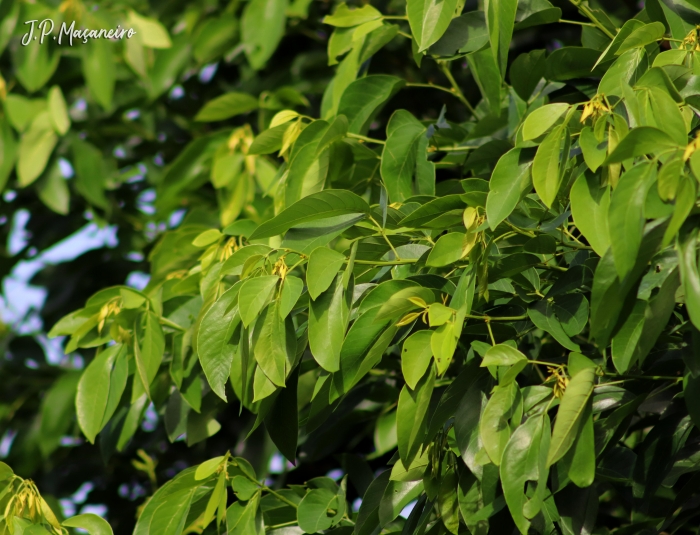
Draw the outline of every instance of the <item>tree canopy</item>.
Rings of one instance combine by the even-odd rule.
[[[696,534],[700,513],[700,272],[698,265],[700,150],[700,1],[650,0],[640,3],[585,0],[395,0],[360,2],[269,0],[182,2],[4,0],[0,4],[0,222],[3,282],[0,335],[0,535],[65,535],[78,528],[92,535],[415,534]],[[99,30],[132,29],[131,36],[99,37]]]

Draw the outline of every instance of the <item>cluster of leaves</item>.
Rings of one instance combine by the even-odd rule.
[[[687,0],[650,0],[636,17],[624,21],[581,0],[571,0],[585,22],[562,19],[562,10],[546,0],[486,0],[482,10],[466,11],[459,0],[407,0],[404,15],[387,15],[370,4],[354,8],[340,3],[323,21],[334,30],[328,41],[328,63],[337,65],[315,118],[291,109],[308,103],[299,91],[284,87],[258,98],[231,91],[203,105],[198,122],[219,122],[258,109],[259,124],[223,128],[193,139],[157,181],[157,207],[165,212],[209,187],[216,191],[218,223],[193,210],[150,251],[151,280],[142,291],[122,285],[103,289],[53,327],[51,335],[69,336],[65,352],[95,348],[95,356],[74,384],[77,420],[84,435],[107,455],[127,449],[150,404],[162,415],[169,440],[197,444],[220,432],[219,414],[233,401],[254,416],[249,435],[262,425],[285,458],[303,464],[356,445],[363,436],[372,436],[372,451],[341,461],[347,476],[340,483],[321,477],[282,489],[266,484],[246,460],[226,454],[185,470],[158,490],[141,510],[136,534],[215,531],[224,525],[229,533],[449,533],[693,533],[700,490],[700,275],[697,252],[700,100],[700,9]],[[397,41],[407,60],[419,66],[432,61],[450,87],[413,82],[393,74],[368,73],[371,58]],[[509,54],[514,36],[569,22],[581,28],[581,45]],[[401,91],[418,85],[455,100],[437,117],[423,120],[407,109],[384,110]],[[52,90],[29,130],[54,140],[62,125],[60,90]],[[481,97],[474,106],[450,67],[464,62]],[[260,69],[277,43],[263,41],[245,48],[251,67]],[[347,506],[348,480],[363,502],[356,513]],[[375,478],[366,461],[384,457],[386,469]],[[251,1],[242,18],[258,9],[275,3]],[[284,28],[284,19],[267,20],[264,28]],[[410,503],[414,507],[406,520],[398,515]],[[237,498],[229,505],[228,484]]]

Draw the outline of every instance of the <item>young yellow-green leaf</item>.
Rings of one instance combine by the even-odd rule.
[[[418,52],[422,52],[440,39],[447,29],[454,15],[459,15],[456,11],[458,5],[464,6],[457,0],[408,0],[406,10],[412,34],[418,45]]]
[[[102,428],[109,398],[110,384],[110,377],[114,363],[119,353],[124,347],[120,344],[115,344],[99,353],[87,367],[83,373],[78,384],[76,399],[76,409],[78,424],[90,443],[94,443],[95,438]]]
[[[61,524],[65,527],[80,528],[85,531],[90,535],[112,535],[113,531],[109,523],[101,517],[91,513],[85,513],[68,518]]]
[[[426,261],[426,265],[432,267],[442,267],[453,263],[459,260],[464,256],[465,234],[458,232],[451,232],[440,237],[431,251]]]
[[[240,284],[236,284],[220,296],[217,300],[206,312],[197,331],[197,347],[200,364],[213,391],[226,402],[225,388],[229,377],[235,349],[234,345],[230,343],[234,331],[239,324],[241,320],[237,303]]]
[[[62,215],[67,215],[69,211],[70,197],[70,191],[68,187],[67,182],[62,175],[59,163],[55,161],[39,180],[35,183],[37,194],[42,202],[50,209],[55,212]],[[0,176],[0,183],[2,179]]]
[[[327,247],[318,247],[312,251],[309,257],[307,268],[306,280],[309,294],[313,300],[316,300],[320,294],[327,290],[335,278],[346,259],[345,255]]]
[[[522,412],[520,391],[517,383],[512,382],[507,385],[497,386],[494,390],[481,416],[479,423],[480,435],[483,446],[492,462],[498,467],[501,463],[501,458],[511,435],[511,429],[509,422],[518,412]]]
[[[572,445],[576,437],[589,398],[593,391],[595,376],[595,369],[589,367],[581,370],[572,377],[561,400],[552,434],[551,442],[547,458],[547,466],[551,466],[564,456]]]
[[[457,336],[455,336],[455,328],[454,323],[449,322],[442,325],[435,330],[431,337],[431,349],[435,359],[438,375],[443,375],[451,363],[457,346]]]
[[[158,20],[140,15],[131,9],[128,15],[128,24],[137,31],[141,42],[146,47],[158,49],[166,49],[171,47],[172,43],[169,34],[162,24]]]
[[[566,125],[560,125],[551,131],[546,137],[538,149],[533,162],[532,171],[533,183],[536,191],[546,206],[551,207],[558,193],[563,174],[563,167],[568,158],[570,138]]]
[[[336,8],[332,15],[328,15],[324,17],[323,22],[332,26],[344,28],[357,26],[371,21],[380,19],[383,15],[378,10],[369,4],[365,4],[360,8],[349,8],[345,2],[341,2]]]
[[[212,100],[208,101],[195,117],[195,121],[204,122],[208,122],[221,121],[239,115],[244,114],[257,109],[259,104],[258,99],[246,93],[238,92],[231,92],[222,95]]]
[[[421,330],[413,334],[408,338],[404,342],[401,355],[401,362],[402,372],[407,385],[412,389],[415,389],[418,382],[424,375],[431,361],[432,357],[431,341],[432,331],[428,330]]]
[[[349,319],[350,302],[352,289],[344,290],[341,274],[337,274],[334,283],[315,300],[310,302],[309,309],[309,347],[314,358],[324,370],[334,373],[340,369],[340,356],[344,338]]]
[[[217,229],[209,229],[199,234],[193,241],[192,244],[196,247],[206,247],[216,242],[222,237],[222,233]]]
[[[57,136],[50,123],[48,112],[44,112],[35,118],[29,130],[22,135],[19,145],[17,164],[17,176],[20,187],[28,186],[36,180],[44,170],[58,140]]]
[[[523,140],[530,140],[539,137],[549,130],[555,124],[557,120],[569,110],[571,106],[565,103],[551,103],[543,106],[532,111],[526,118],[523,124],[522,131]]]
[[[225,456],[219,456],[208,460],[198,465],[194,475],[194,479],[198,481],[206,479],[213,475],[221,464]]]
[[[442,325],[452,318],[456,311],[446,306],[436,302],[429,305],[428,312],[429,326],[434,327]]]
[[[610,246],[610,236],[608,224],[609,219],[610,193],[610,185],[601,187],[599,177],[585,172],[575,182],[570,193],[571,210],[576,226],[588,241],[598,255],[603,256]]]
[[[523,360],[527,360],[527,357],[521,352],[507,344],[498,344],[489,348],[483,358],[481,364],[482,367],[491,366],[511,366],[518,363]]]
[[[67,132],[70,127],[70,120],[68,115],[66,102],[59,86],[53,86],[49,92],[48,101],[52,124],[58,134],[63,135]]]
[[[279,278],[277,275],[265,275],[245,280],[242,285],[238,297],[238,306],[240,315],[243,323],[246,328],[250,326],[271,297]]]

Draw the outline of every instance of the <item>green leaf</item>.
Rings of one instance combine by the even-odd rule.
[[[414,390],[409,389],[408,386],[404,386],[399,396],[396,418],[397,424],[397,439],[399,455],[404,466],[410,466],[422,446],[428,423],[427,419],[429,405],[435,384],[435,370],[431,367],[428,371],[419,381]]]
[[[60,446],[62,438],[73,425],[72,421],[75,414],[75,400],[77,387],[81,374],[77,372],[65,372],[57,379],[46,393],[41,403],[41,417],[39,434],[40,438],[39,447],[44,458],[46,458]],[[0,480],[4,479],[0,473]]]
[[[433,224],[438,228],[442,228],[444,222],[441,218],[446,212],[459,211],[459,221],[461,221],[463,212],[466,205],[461,195],[452,194],[432,200],[421,206],[400,221],[399,225],[403,227],[416,228],[432,228]]]
[[[260,225],[251,236],[251,240],[265,238],[281,234],[293,227],[316,220],[347,214],[364,214],[369,213],[369,206],[361,197],[347,190],[325,190],[318,193],[307,196],[292,205],[270,220]]]
[[[281,317],[286,318],[293,309],[302,293],[303,289],[303,281],[297,277],[287,275],[282,283],[279,300],[279,309]]]
[[[365,135],[371,123],[387,102],[405,85],[405,81],[394,76],[382,75],[370,75],[354,81],[343,92],[338,108],[338,115],[345,115],[348,120],[348,132]],[[363,7],[372,7],[368,4]]]
[[[292,331],[288,329],[279,311],[279,301],[275,300],[264,309],[257,321],[253,335],[253,347],[255,359],[267,378],[276,386],[284,386],[287,373],[291,371],[291,367],[296,351],[296,339]]]
[[[664,36],[665,30],[664,24],[660,22],[652,22],[652,23],[644,25],[633,30],[625,40],[620,45],[615,54],[615,55],[619,56],[628,50],[635,48],[643,47],[660,39]]]
[[[511,64],[509,76],[511,84],[517,95],[524,100],[528,100],[545,74],[546,64],[546,50],[534,50],[527,53],[520,54]]]
[[[589,400],[582,416],[577,438],[569,453],[571,454],[571,463],[568,470],[568,476],[575,485],[582,488],[590,486],[593,482],[595,478],[596,460],[596,452],[593,420],[591,406],[591,400]]]
[[[594,390],[595,368],[584,368],[572,377],[561,400],[552,434],[551,442],[547,458],[547,467],[551,466],[564,456],[572,445],[577,434],[589,398]]]
[[[337,508],[337,494],[328,489],[324,488],[319,488],[315,489],[310,489],[299,503],[297,509],[297,518],[300,528],[306,533],[312,534],[321,531],[329,529],[333,524],[333,518],[334,514],[330,512]]]
[[[493,230],[512,213],[523,195],[531,188],[531,169],[532,165],[531,150],[515,148],[509,151],[499,159],[489,182],[489,192],[486,203],[486,211],[489,227]]]
[[[494,55],[489,49],[483,49],[467,56],[467,60],[470,70],[473,75],[483,97],[487,101],[490,112],[497,117],[500,113],[502,98],[502,75]]]
[[[385,490],[379,505],[379,526],[385,526],[397,518],[404,508],[411,502],[417,499],[423,492],[423,481],[409,481],[405,482],[395,481],[390,481]]]
[[[691,321],[696,328],[700,328],[700,295],[700,273],[698,269],[697,254],[697,236],[695,232],[690,232],[683,241],[679,241],[676,245],[679,259],[679,266],[685,297],[686,310]]]
[[[634,167],[622,175],[612,195],[609,210],[609,226],[611,246],[616,268],[620,279],[624,278],[633,267],[641,244],[644,227],[644,210],[645,200],[649,189],[655,180],[655,166],[643,163]]]
[[[438,56],[453,56],[457,54],[461,54],[474,52],[480,49],[489,42],[489,35],[484,12],[480,11],[465,13],[452,19],[447,29],[440,39],[429,47],[429,53]]]
[[[507,63],[508,53],[514,28],[515,21],[518,4],[518,0],[485,0],[484,7],[492,53],[500,69],[501,75],[505,75]]]
[[[523,140],[529,140],[539,137],[549,130],[557,121],[557,120],[569,110],[571,106],[565,103],[553,103],[538,108],[531,112],[526,118],[523,124],[522,131]]]
[[[78,140],[72,140],[73,155],[76,178],[75,187],[87,202],[95,206],[106,209],[108,205],[108,202],[104,192],[105,181],[108,176],[108,172],[104,156],[100,150],[92,144]]]
[[[163,49],[171,48],[172,43],[167,31],[158,20],[140,15],[131,9],[128,15],[128,24],[137,31],[143,45],[150,48]]]
[[[198,340],[197,345],[198,354],[201,366],[213,391],[226,402],[225,389],[229,376],[235,348],[231,341],[233,333],[241,320],[237,304],[241,285],[237,284],[222,294],[205,314],[200,325],[197,335]]]
[[[382,153],[381,166],[381,174],[391,202],[401,202],[413,195],[413,178],[419,156],[418,152],[421,148],[421,139],[425,134],[426,129],[412,114],[404,110],[397,110],[391,117],[387,126],[387,140]]]
[[[602,165],[605,160],[607,153],[607,145],[604,143],[599,143],[594,133],[593,129],[589,127],[585,127],[581,132],[579,139],[579,143],[587,166],[594,172]]]
[[[315,300],[310,302],[309,311],[309,347],[314,358],[322,368],[330,372],[334,372],[340,370],[340,357],[349,317],[350,301],[352,294],[350,289],[346,291],[343,285],[342,274],[337,274],[334,283]]]
[[[336,8],[332,15],[328,15],[324,17],[323,22],[332,26],[344,28],[357,26],[371,21],[380,19],[383,15],[378,10],[369,4],[365,4],[360,8],[348,8],[345,2],[341,2]]]
[[[200,481],[208,478],[215,474],[217,470],[221,465],[225,457],[223,456],[218,456],[204,462],[197,466],[194,476],[194,480]]]
[[[648,68],[649,62],[647,54],[644,48],[636,48],[627,51],[616,59],[614,63],[606,71],[599,85],[598,92],[608,95],[621,95],[623,84],[627,83],[631,86],[635,85],[636,80],[639,79]]]
[[[110,376],[116,359],[123,346],[116,344],[100,352],[84,371],[78,384],[75,403],[78,422],[82,431],[90,442],[94,443],[95,438],[104,425],[104,418],[108,403],[110,388]]]
[[[496,467],[500,465],[503,454],[512,432],[509,421],[522,412],[521,401],[521,395],[517,383],[512,382],[507,385],[496,387],[488,401],[479,421],[479,428],[481,440],[488,456]]]
[[[228,527],[228,535],[265,535],[262,512],[259,508],[259,494],[256,495],[244,505],[239,501],[234,502],[227,510],[226,517],[226,523]]]
[[[17,155],[17,143],[11,127],[7,119],[4,118],[0,120],[0,190],[4,190],[5,186],[14,166]]]
[[[165,338],[157,316],[150,311],[143,314],[141,324],[137,324],[134,340],[134,349],[135,357],[138,373],[146,393],[150,395],[150,386],[157,374],[164,356],[165,344]]]
[[[57,143],[58,138],[49,121],[48,113],[44,112],[35,118],[29,130],[22,135],[18,149],[17,176],[20,187],[26,187],[36,180],[44,170]]]
[[[271,408],[265,417],[265,427],[273,442],[284,456],[292,463],[296,463],[296,453],[298,438],[298,373],[292,372],[285,386],[275,398]]]
[[[523,535],[527,535],[531,524],[530,519],[534,517],[541,508],[542,497],[546,490],[548,472],[545,462],[550,439],[549,430],[549,418],[545,416],[532,416],[525,423],[516,429],[505,448],[500,470],[504,496],[514,522]],[[528,481],[536,482],[537,486],[535,493],[529,500],[523,491]]]
[[[275,51],[284,34],[286,22],[286,12],[288,5],[288,0],[250,0],[244,9],[241,21],[241,29],[242,43],[245,47],[245,54],[252,68],[256,70],[262,69]]]
[[[208,101],[195,117],[195,121],[204,122],[209,122],[220,121],[258,109],[258,99],[246,93],[238,92],[230,92]]]
[[[191,243],[196,247],[206,247],[218,241],[222,237],[222,233],[217,229],[209,229],[199,234]]]
[[[81,46],[83,52],[82,63],[82,71],[88,87],[92,96],[104,110],[111,110],[112,104],[116,79],[116,72],[113,54],[113,45],[109,40],[103,39],[94,39]]]
[[[483,358],[481,364],[482,367],[491,366],[511,366],[516,364],[523,360],[527,360],[527,357],[522,353],[509,345],[503,344],[498,344],[489,348]]]
[[[270,298],[279,279],[278,275],[266,275],[245,280],[240,288],[238,299],[238,307],[243,325],[247,328],[251,325]]]
[[[546,206],[551,207],[556,197],[560,187],[565,167],[565,163],[569,157],[570,134],[566,125],[561,125],[550,132],[539,147],[534,159],[532,167],[532,179],[536,191]]]
[[[538,327],[546,331],[550,334],[563,346],[572,351],[580,351],[580,347],[571,340],[563,328],[558,318],[556,317],[554,305],[550,301],[540,300],[533,306],[528,309],[528,315],[533,323]]]
[[[67,106],[61,90],[59,86],[53,86],[49,92],[48,99],[49,111],[51,116],[51,120],[54,128],[58,134],[62,135],[66,134],[70,127],[70,121],[67,110]]]
[[[169,495],[167,500],[157,501],[155,510],[153,512],[149,531],[149,535],[179,535],[185,527],[185,523],[187,518],[196,489],[192,488],[179,490]]]
[[[435,360],[437,368],[437,372],[439,376],[443,375],[450,365],[452,361],[457,345],[458,340],[454,323],[449,322],[442,325],[435,330],[431,337],[431,347]]]
[[[576,226],[588,241],[598,255],[603,256],[610,246],[609,216],[610,196],[610,186],[600,187],[600,178],[589,173],[583,173],[575,182],[570,192],[571,210]]]
[[[401,357],[401,362],[402,372],[407,385],[414,391],[419,380],[424,376],[432,358],[431,340],[432,332],[429,330],[422,330],[413,334],[404,341]]]
[[[330,286],[346,259],[345,255],[327,247],[318,247],[312,251],[309,257],[306,277],[309,294],[314,301]]]
[[[648,126],[640,126],[631,130],[622,140],[608,157],[603,165],[608,165],[625,161],[631,158],[648,154],[653,154],[679,147],[668,134],[660,129]]]
[[[461,259],[467,252],[465,249],[467,237],[464,233],[456,232],[451,232],[440,237],[431,251],[426,261],[426,266],[437,267],[442,267],[453,263]]]
[[[90,535],[112,535],[113,533],[112,529],[109,523],[101,517],[91,513],[86,513],[71,517],[63,522],[62,525],[66,527],[80,528],[86,531]]]
[[[51,165],[49,169],[36,183],[37,194],[43,203],[49,208],[55,212],[62,215],[67,215],[69,211],[70,197],[70,191],[64,178],[61,172],[60,165],[56,162]]]
[[[445,0],[441,1],[433,0],[408,0],[406,10],[410,27],[412,34],[418,45],[418,52],[422,52],[439,40],[447,29],[454,15],[459,15],[456,11],[457,7],[464,7],[456,0]]]

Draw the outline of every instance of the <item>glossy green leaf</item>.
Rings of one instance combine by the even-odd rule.
[[[582,420],[588,400],[594,390],[595,368],[584,368],[572,377],[561,400],[554,426],[550,445],[547,457],[547,466],[551,466],[564,456],[571,447],[575,439]]]
[[[307,266],[307,282],[309,294],[316,301],[317,297],[329,288],[346,259],[343,254],[326,247],[318,247],[310,254]]]
[[[531,187],[531,176],[532,160],[527,149],[514,148],[501,157],[497,163],[489,182],[489,193],[486,204],[486,211],[490,229],[495,230],[498,225],[511,214],[522,197]]]
[[[497,386],[488,401],[479,421],[479,435],[488,456],[496,467],[500,465],[503,454],[512,432],[509,422],[522,409],[518,407],[521,402],[521,396],[517,383],[511,383],[505,386]]]
[[[551,207],[559,191],[563,175],[564,165],[568,158],[570,138],[566,125],[562,125],[552,130],[546,137],[538,149],[532,164],[532,179],[536,191],[546,206]]]
[[[434,387],[435,377],[435,370],[431,367],[417,384],[415,389],[410,389],[405,385],[399,396],[396,418],[397,424],[397,438],[399,455],[404,466],[410,466],[422,445],[428,422],[427,423],[428,410]]]
[[[241,286],[238,295],[238,308],[241,319],[245,328],[249,327],[272,296],[279,279],[278,275],[266,275],[245,280]]]
[[[516,364],[523,360],[527,360],[527,357],[522,353],[509,345],[503,344],[497,344],[488,349],[481,362],[481,367],[492,366],[511,366]]]
[[[341,350],[349,318],[349,293],[343,288],[342,275],[337,275],[334,283],[315,300],[310,303],[309,312],[309,344],[312,354],[321,367],[330,372],[339,371]]]
[[[62,525],[67,527],[80,528],[86,531],[90,535],[112,535],[113,531],[109,523],[101,517],[91,513],[86,513],[73,516],[63,522]]]
[[[447,29],[453,16],[460,14],[455,12],[458,6],[463,7],[457,0],[445,0],[441,2],[434,0],[408,0],[406,10],[412,34],[418,45],[418,52],[422,52],[440,39],[440,38]]]
[[[598,177],[585,172],[576,180],[570,192],[572,214],[577,227],[591,245],[596,253],[602,256],[608,249],[610,245],[609,215],[610,197],[610,186],[601,187]]]
[[[570,105],[565,103],[551,103],[536,109],[527,116],[523,124],[522,130],[523,140],[529,140],[539,137],[549,130],[557,121],[557,120],[569,110]]]
[[[288,0],[251,0],[244,9],[241,21],[241,28],[242,42],[245,46],[246,56],[252,68],[258,70],[263,68],[274,52],[283,36],[286,22],[286,11],[288,4]]]
[[[424,376],[432,358],[431,339],[432,332],[428,330],[422,330],[413,334],[404,341],[401,357],[401,364],[403,375],[407,385],[414,390],[420,378]]]

